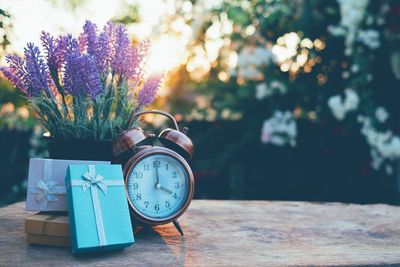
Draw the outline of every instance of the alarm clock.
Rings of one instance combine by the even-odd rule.
[[[194,179],[192,171],[188,163],[193,154],[193,144],[191,140],[187,135],[187,127],[181,132],[174,117],[169,113],[157,110],[140,111],[133,115],[128,124],[129,129],[119,134],[113,143],[113,154],[114,162],[122,164],[125,179],[126,193],[133,221],[141,225],[155,225],[166,224],[172,222],[182,236],[183,232],[179,224],[177,219],[183,214],[188,207],[193,197],[194,191]],[[147,134],[139,127],[130,128],[133,122],[137,120],[139,116],[150,113],[164,115],[173,122],[174,129],[169,128],[165,129],[157,136],[154,134]]]

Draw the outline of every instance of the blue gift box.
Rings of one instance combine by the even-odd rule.
[[[129,246],[134,243],[133,233],[126,196],[124,182],[121,165],[69,165],[65,181],[67,192],[67,204],[69,212],[70,229],[71,235],[73,253],[89,252],[101,250],[122,249]]]

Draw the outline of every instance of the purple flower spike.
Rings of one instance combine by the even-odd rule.
[[[5,77],[17,88],[22,92],[25,94],[27,94],[24,83],[15,71],[10,67],[0,67],[0,72],[2,72]]]
[[[72,35],[68,34],[65,38],[64,43],[65,41],[65,52],[64,56],[67,57],[67,55],[72,55],[76,56],[81,54],[79,47],[79,44],[76,38],[72,37]]]
[[[112,21],[108,21],[104,28],[104,33],[109,37],[110,41],[110,43],[114,44],[116,40],[116,36],[115,32],[116,30],[116,26]]]
[[[26,47],[24,52],[26,64],[26,70],[28,82],[28,86],[26,89],[28,96],[38,96],[43,89],[50,98],[52,94],[48,84],[50,79],[49,74],[43,59],[40,53],[39,48],[32,43],[28,43]]]
[[[138,97],[139,104],[143,107],[148,105],[154,102],[158,89],[160,88],[163,82],[165,77],[165,73],[156,73],[158,74],[154,74],[147,79],[144,83],[143,87],[142,88],[138,93],[137,97]]]
[[[20,57],[16,55],[7,55],[6,57],[6,61],[9,65],[9,67],[2,67],[1,71],[2,71],[5,76],[11,83],[23,92],[23,93],[28,94],[27,90],[25,89],[27,88],[28,76],[25,67],[25,61]]]
[[[111,35],[115,35],[115,28],[112,24],[108,24],[108,31],[109,32],[103,32],[97,35],[97,26],[93,23],[89,21],[86,21],[83,27],[83,32],[80,36],[78,41],[81,53],[87,52],[86,53],[94,57],[98,70],[101,75],[105,74],[107,69],[110,64],[111,58],[111,46],[110,42],[111,38]],[[110,34],[107,33],[111,32]]]
[[[87,49],[87,53],[95,56],[98,50],[97,30],[97,29],[96,25],[93,23],[89,21],[86,21],[84,26],[83,27],[84,31],[83,33],[85,37],[86,41]]]
[[[60,72],[62,67],[67,49],[68,41],[68,37],[66,36],[60,36],[56,39],[55,44],[56,42],[55,54],[55,58],[56,64],[58,67],[58,71]]]
[[[81,33],[78,38],[79,51],[82,53],[84,53],[86,51],[87,47],[87,39],[84,33]]]
[[[132,48],[126,27],[122,25],[115,25],[111,22],[107,23],[103,31],[99,33],[95,24],[87,20],[83,27],[83,31],[78,39],[68,35],[60,36],[56,38],[46,32],[42,32],[40,39],[44,49],[45,55],[41,55],[40,49],[29,42],[24,52],[24,58],[10,55],[5,58],[9,66],[0,69],[4,76],[29,97],[37,97],[44,91],[48,97],[57,97],[58,93],[82,97],[87,97],[94,99],[104,92],[104,84],[109,83],[107,78],[111,71],[119,81],[134,81],[138,83],[143,80],[145,63],[150,49],[150,41],[144,41]],[[138,94],[141,104],[146,105],[152,102],[163,80],[164,74],[156,74],[147,79]]]
[[[129,69],[129,65],[127,64],[127,60],[131,52],[130,42],[124,25],[118,25],[116,29],[115,30],[115,41],[114,45],[115,49],[115,55],[113,59],[112,66],[114,72],[121,76],[127,77],[127,76]]]
[[[132,49],[130,54],[127,59],[128,61],[129,72],[127,73],[127,77],[132,80],[137,79],[141,77],[143,73],[143,70],[146,64],[146,60],[149,54],[149,52],[151,47],[151,43],[149,40],[145,40],[140,42],[137,46]]]
[[[99,95],[103,93],[103,89],[100,78],[95,61],[93,59],[90,55],[81,55],[74,53],[76,54],[68,54],[66,57],[66,62],[64,80],[64,88],[66,92],[74,96],[82,96],[89,95],[91,99],[95,99]]]
[[[98,41],[98,49],[95,54],[96,62],[99,72],[103,74],[107,71],[107,69],[110,65],[112,59],[111,54],[111,50],[110,39],[108,35],[104,32],[103,32],[99,34]]]
[[[88,94],[93,100],[104,92],[100,77],[95,61],[91,58],[87,56],[85,58],[85,66],[87,67],[86,72],[86,80],[87,92]]]
[[[59,80],[58,75],[61,68],[61,62],[57,57],[57,52],[56,54],[57,47],[56,43],[54,39],[50,34],[43,31],[40,38],[46,54],[47,63],[50,73],[51,76],[56,83],[59,84]]]

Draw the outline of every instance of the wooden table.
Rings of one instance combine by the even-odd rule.
[[[29,245],[25,243],[24,219],[27,214],[24,210],[25,203],[17,203],[0,209],[0,266],[19,266],[23,265],[36,266],[91,265],[102,266],[150,265],[237,266],[346,266],[391,264],[400,267],[400,207],[384,205],[351,205],[338,203],[320,204],[301,202],[235,201],[218,201],[194,200],[187,212],[180,220],[186,234],[183,238],[169,225],[143,231],[136,235],[136,243],[131,247],[123,251],[92,256],[76,257],[71,256],[69,249]]]

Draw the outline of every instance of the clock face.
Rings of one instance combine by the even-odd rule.
[[[143,158],[136,163],[129,174],[127,186],[130,200],[137,212],[151,219],[160,220],[172,216],[183,207],[188,197],[189,179],[188,173],[181,163],[176,159],[170,156],[162,154],[154,154]]]

